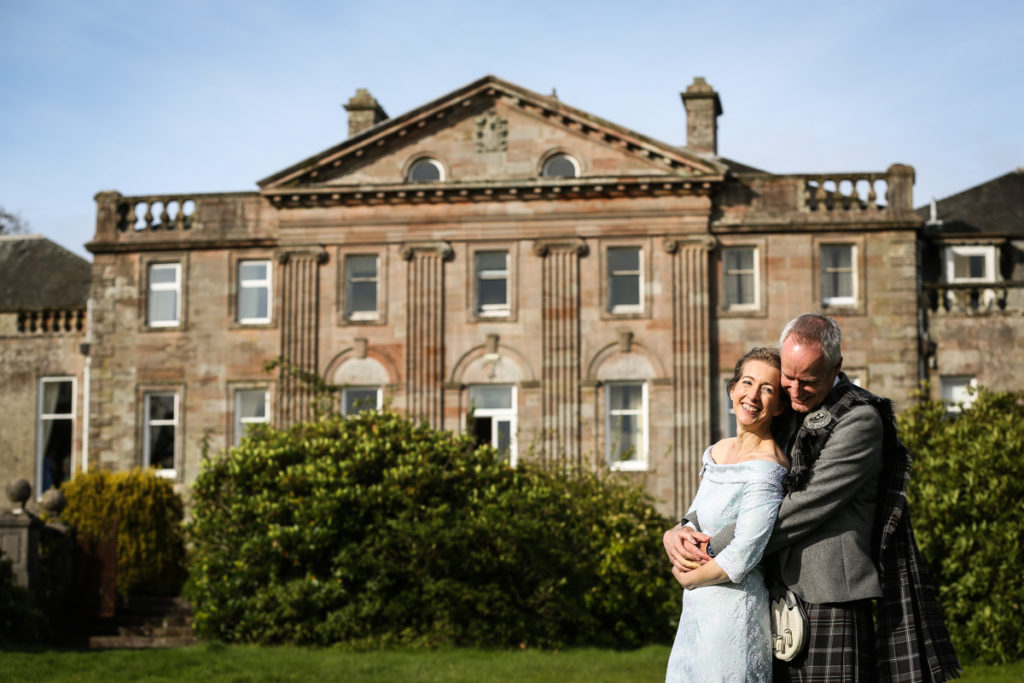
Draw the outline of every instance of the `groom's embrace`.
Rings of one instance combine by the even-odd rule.
[[[765,557],[768,573],[798,595],[809,619],[808,649],[790,663],[776,662],[775,681],[941,681],[958,676],[960,669],[926,575],[920,565],[904,502],[910,459],[897,437],[891,402],[853,385],[841,371],[840,329],[833,319],[817,314],[803,314],[786,325],[781,336],[781,382],[794,410],[794,421],[776,438],[789,454],[792,468],[784,483],[785,495]],[[728,533],[710,539],[687,524],[667,532],[664,545],[674,565],[689,570],[710,559],[698,546],[709,540],[711,554],[728,544]],[[872,602],[878,600],[878,635],[876,639]]]

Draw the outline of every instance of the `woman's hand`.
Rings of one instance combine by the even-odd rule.
[[[679,525],[665,532],[663,542],[667,554],[674,568],[684,571],[696,569],[711,559],[706,552],[707,543],[711,538],[707,535],[696,531],[688,527]]]
[[[692,573],[689,571],[684,571],[674,566],[672,568],[672,573],[675,578],[684,589],[692,589]]]

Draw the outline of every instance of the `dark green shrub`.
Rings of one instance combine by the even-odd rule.
[[[908,499],[918,543],[936,585],[953,641],[962,659],[1006,663],[1024,658],[1024,630],[1019,626],[1024,599],[1024,516],[1020,513],[1024,492],[1024,479],[1020,473],[1024,455],[1024,393],[997,393],[981,388],[973,404],[951,418],[940,401],[923,401],[899,417],[901,436],[915,458]]]
[[[475,450],[471,440],[417,425],[395,414],[366,412],[354,418],[330,418],[280,431],[265,427],[254,430],[238,448],[207,462],[193,489],[190,576],[186,591],[195,606],[196,630],[202,636],[238,642],[322,644],[377,644],[398,643],[552,647],[584,643],[625,646],[670,639],[680,598],[663,559],[660,538],[666,524],[641,491],[592,475],[563,477],[531,467],[509,468],[488,448]]]
[[[16,585],[11,561],[0,552],[0,644],[13,643],[27,643],[36,642],[45,629],[45,621],[43,613],[33,603],[32,595],[26,588]]]
[[[91,541],[99,541],[115,519],[117,523],[117,591],[123,595],[177,595],[181,588],[185,572],[183,505],[171,482],[158,476],[151,470],[135,470],[115,473],[99,470],[78,474],[61,487],[68,503],[61,516],[81,536]]]

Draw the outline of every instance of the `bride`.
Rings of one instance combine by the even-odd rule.
[[[684,572],[673,565],[673,574],[684,589],[682,612],[666,675],[667,682],[770,681],[772,664],[768,593],[759,563],[771,533],[783,497],[782,480],[789,467],[788,459],[772,438],[771,421],[788,409],[788,400],[780,385],[780,355],[775,348],[753,348],[738,361],[728,389],[736,417],[737,436],[719,441],[704,452],[701,483],[683,522],[697,522],[701,531],[710,535],[729,525],[736,524],[735,537],[724,550],[699,568]],[[670,548],[674,529],[665,534],[666,549]]]

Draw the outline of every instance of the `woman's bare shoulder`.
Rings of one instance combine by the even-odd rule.
[[[788,458],[782,450],[774,441],[772,441],[764,444],[765,448],[760,448],[756,451],[749,454],[744,460],[760,460],[777,464],[789,471],[790,467],[790,462]]]
[[[724,462],[734,441],[736,440],[735,437],[727,437],[715,443],[711,448],[711,452],[712,460],[717,464]]]

